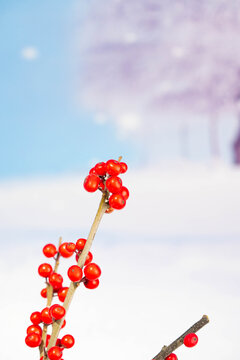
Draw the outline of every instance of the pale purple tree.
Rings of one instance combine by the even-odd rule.
[[[79,96],[82,103],[100,114],[99,121],[104,121],[104,117],[112,118],[120,127],[131,133],[134,129],[134,134],[150,141],[158,141],[159,133],[158,123],[166,121],[177,122],[177,126],[183,127],[183,133],[186,137],[186,128],[189,121],[207,116],[210,120],[210,134],[212,153],[218,154],[217,128],[218,118],[236,112],[240,96],[240,43],[239,39],[240,25],[240,1],[214,0],[173,0],[169,2],[161,0],[106,0],[104,1],[92,1],[87,14],[79,29],[79,42],[81,54],[81,87]]]

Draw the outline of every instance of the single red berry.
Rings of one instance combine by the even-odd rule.
[[[121,209],[126,205],[126,201],[122,195],[120,194],[112,194],[109,199],[109,204],[112,208],[120,210]]]
[[[120,191],[122,187],[122,181],[119,177],[115,176],[110,176],[106,181],[106,186],[109,191],[109,192],[113,193],[117,193],[120,192]]]
[[[88,265],[93,260],[93,256],[91,252],[89,250],[89,252],[85,261],[84,266]],[[76,261],[78,262],[79,257],[81,253],[81,250],[80,252],[76,254]]]
[[[173,353],[172,353],[164,360],[177,360],[178,359],[177,356]]]
[[[42,357],[41,355],[40,360],[43,360],[43,356]]]
[[[63,336],[63,339],[62,337],[61,342],[62,346],[66,348],[70,348],[74,345],[75,341],[73,336],[68,334],[68,335]]]
[[[64,242],[66,243],[61,244],[59,248],[59,252],[62,257],[67,258],[71,257],[73,255],[74,251],[68,251],[67,248],[66,249],[68,243]]]
[[[66,248],[66,250],[70,252],[74,252],[76,248],[76,245],[75,244],[70,242],[71,243],[67,243]]]
[[[43,298],[47,298],[47,288],[45,288],[41,290],[41,293],[40,293]]]
[[[46,278],[46,277],[50,277],[49,276],[52,272],[53,270],[51,265],[47,263],[44,263],[40,265],[38,269],[38,271],[39,275]]]
[[[121,173],[125,173],[128,169],[128,167],[126,163],[124,162],[120,162],[121,169]]]
[[[109,214],[113,212],[115,210],[111,207],[110,207],[104,212],[108,214]]]
[[[68,270],[68,276],[71,281],[76,282],[81,280],[83,275],[82,269],[78,266],[76,265],[71,266]]]
[[[57,252],[57,250],[54,244],[48,244],[44,246],[43,249],[43,254],[47,257],[49,258],[54,257]]]
[[[86,243],[86,239],[81,238],[77,240],[76,245],[76,249],[79,250],[83,250],[84,247]]]
[[[42,330],[40,326],[38,325],[30,325],[27,329],[27,334],[29,334],[33,333],[37,334],[41,336],[42,334]]]
[[[62,289],[63,278],[60,274],[53,272],[55,273],[52,273],[49,277],[49,283],[52,285],[54,289],[59,290],[61,287]]]
[[[121,172],[121,166],[119,162],[115,160],[111,159],[106,162],[106,170],[108,174],[112,176],[116,176],[120,174]]]
[[[61,347],[62,347],[61,340],[59,337],[56,342],[56,346]]]
[[[95,280],[100,277],[101,273],[101,269],[100,268],[97,264],[93,263],[89,263],[84,269],[84,271],[85,277],[89,280]]]
[[[187,347],[191,347],[195,346],[198,342],[198,336],[194,333],[190,333],[186,335],[184,339],[184,345]]]
[[[62,351],[59,346],[55,346],[51,347],[48,351],[48,358],[51,360],[57,360],[61,359],[62,355]]]
[[[89,289],[94,289],[98,287],[99,285],[99,279],[94,279],[96,280],[88,280],[84,281],[84,286]]]
[[[42,321],[46,324],[52,324],[53,320],[51,314],[50,316],[49,308],[47,307],[43,309],[41,313],[41,317]]]
[[[119,193],[122,195],[125,200],[127,200],[129,197],[129,190],[124,186],[123,185]]]
[[[64,318],[63,323],[61,327],[61,329],[65,327],[66,323],[66,320]]]
[[[30,347],[38,347],[40,345],[41,341],[41,336],[39,334],[33,333],[31,333],[26,336],[25,341],[26,345]]]
[[[100,182],[100,178],[97,175],[91,174],[87,176],[84,181],[84,187],[86,191],[91,192],[95,192],[98,188]]]
[[[37,311],[35,312],[33,312],[30,317],[31,322],[35,325],[37,325],[42,322],[41,315],[41,313]]]
[[[99,185],[99,189],[102,191],[106,190],[105,189],[105,185],[103,181],[100,181]]]
[[[85,266],[91,263],[93,259],[93,256],[91,252],[89,250],[89,252],[86,258],[84,265]]]
[[[106,173],[106,164],[103,162],[99,162],[101,163],[97,163],[95,166],[95,170],[97,175],[104,176]]]
[[[97,175],[97,173],[95,167],[94,167],[90,169],[89,174],[92,175],[92,174]]]
[[[68,287],[64,287],[58,290],[58,297],[60,301],[64,302],[65,299],[69,288]]]
[[[66,312],[64,307],[60,305],[56,304],[52,305],[49,309],[49,312],[50,316],[56,320],[62,319],[65,315]]]

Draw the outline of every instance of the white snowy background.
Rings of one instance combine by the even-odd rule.
[[[204,314],[209,316],[211,323],[199,332],[199,344],[190,350],[182,346],[176,353],[180,359],[217,358],[221,360],[235,356],[238,350],[238,334],[240,290],[239,243],[240,232],[239,225],[239,191],[240,171],[223,165],[200,166],[182,163],[174,167],[166,169],[156,168],[146,168],[123,175],[123,182],[129,187],[131,194],[125,209],[104,217],[93,245],[94,260],[102,267],[101,285],[94,292],[80,287],[76,294],[67,317],[67,326],[62,330],[62,334],[70,333],[77,339],[74,349],[65,350],[64,358],[105,359],[151,359],[164,344],[168,344],[188,328]],[[23,181],[1,182],[0,194],[1,238],[1,322],[1,356],[7,360],[14,359],[9,353],[12,342],[12,333],[16,334],[14,345],[18,350],[18,357],[29,359],[38,357],[37,350],[27,349],[24,343],[25,330],[29,323],[30,313],[45,307],[45,300],[38,294],[45,285],[37,273],[38,265],[46,260],[41,251],[45,243],[52,242],[56,244],[60,235],[67,241],[74,241],[81,237],[86,237],[96,210],[100,194],[87,194],[82,187],[84,173],[75,176],[35,178]],[[66,269],[75,260],[63,259],[59,268],[65,277],[64,285],[68,284]]]

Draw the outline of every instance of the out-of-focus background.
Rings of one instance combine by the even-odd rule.
[[[38,265],[45,261],[42,251],[43,245],[50,242],[57,244],[60,234],[66,242],[87,236],[101,195],[84,192],[82,183],[92,164],[122,155],[130,169],[122,178],[131,193],[126,208],[104,217],[93,247],[94,260],[102,267],[101,285],[94,292],[81,287],[73,301],[63,334],[69,333],[76,337],[76,347],[65,351],[63,359],[152,359],[164,344],[168,345],[206,312],[211,321],[199,334],[199,344],[190,350],[182,346],[176,353],[179,359],[193,360],[236,357],[238,353],[240,309],[239,225],[240,183],[240,1],[194,0],[171,1],[153,0],[56,1],[2,0],[0,4],[1,77],[0,136],[0,208],[1,262],[0,267],[1,301],[0,355],[6,360],[38,358],[38,352],[25,346],[24,340],[30,312],[43,309],[45,302],[39,294],[44,285],[37,273]],[[64,276],[73,260],[64,260],[59,267]]]

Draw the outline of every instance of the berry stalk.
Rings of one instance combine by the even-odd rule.
[[[39,347],[40,357],[45,355],[44,352],[45,345],[46,343],[47,331],[48,325],[46,324],[44,324],[42,334],[42,341]],[[47,302],[46,306],[48,307],[48,306],[50,307],[52,302],[53,296],[53,289],[52,285],[48,282],[47,283]],[[56,256],[54,270],[54,272],[57,272],[59,264],[60,253],[58,252]],[[62,237],[60,237],[59,240],[59,248],[62,242]]]
[[[83,250],[80,255],[78,261],[78,266],[83,268],[85,262],[93,241],[98,228],[102,218],[105,212],[109,206],[107,202],[109,195],[107,191],[102,192],[102,196],[96,215],[92,225],[85,245]],[[55,345],[62,325],[65,317],[65,315],[61,320],[55,321],[52,328],[52,333],[49,342],[48,346],[48,350]],[[70,285],[63,306],[67,312],[75,292],[76,288],[78,287],[79,283],[71,281]]]
[[[163,346],[163,348],[161,350],[152,360],[164,360],[175,350],[182,345],[183,345],[186,335],[193,333],[195,333],[198,331],[209,322],[209,319],[207,315],[203,315],[203,317],[186,331],[179,337],[168,346]]]

